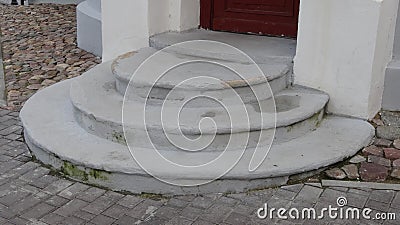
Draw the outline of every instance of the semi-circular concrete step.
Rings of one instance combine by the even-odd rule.
[[[21,120],[25,130],[24,134],[27,142],[33,154],[44,163],[61,170],[68,175],[76,179],[90,183],[105,186],[115,190],[123,190],[138,193],[146,192],[167,194],[206,193],[214,192],[243,191],[251,189],[283,184],[287,181],[288,176],[318,169],[340,161],[355,154],[360,149],[370,143],[374,133],[374,129],[368,122],[354,119],[335,117],[327,117],[316,130],[303,136],[284,143],[273,145],[267,158],[255,172],[249,172],[248,167],[252,155],[252,151],[247,151],[237,165],[219,180],[203,186],[195,187],[181,187],[169,185],[147,175],[137,163],[133,161],[127,147],[88,133],[79,124],[75,119],[72,105],[69,98],[70,87],[73,80],[67,80],[40,91],[28,100],[21,112]],[[159,170],[161,175],[170,179],[175,179],[191,181],[208,179],[215,176],[215,168],[206,169],[194,174],[179,170],[166,170],[161,164]],[[170,151],[159,151],[174,159],[187,158],[190,153],[186,153]],[[219,155],[211,152],[198,152],[197,155],[189,155],[207,159]],[[138,148],[137,151],[150,151],[147,149],[142,149]]]
[[[128,53],[117,58],[112,65],[112,71],[116,78],[116,87],[120,94],[124,95],[133,76],[132,87],[132,96],[138,96],[145,99],[165,99],[169,91],[173,89],[175,98],[180,99],[189,96],[197,96],[203,94],[207,94],[223,100],[232,98],[231,87],[243,98],[245,102],[254,101],[254,96],[253,92],[263,93],[271,88],[270,92],[261,97],[266,99],[271,97],[272,93],[276,93],[287,87],[291,72],[292,64],[284,63],[267,63],[255,65],[249,62],[245,63],[211,59],[162,51],[158,52],[152,48],[144,48],[134,52]],[[141,72],[133,75],[138,68]],[[149,89],[152,89],[150,97],[148,95]],[[141,66],[144,61],[146,66]]]
[[[169,46],[184,42],[200,40],[222,42],[230,45],[244,52],[252,58],[257,63],[266,63],[273,62],[278,63],[287,62],[291,63],[296,52],[296,40],[290,39],[278,38],[262,36],[211,31],[207,30],[197,29],[183,32],[168,32],[155,35],[150,38],[150,46],[151,46],[157,49],[163,49]],[[202,57],[211,57],[215,59],[220,59],[234,61],[239,61],[243,59],[242,55],[238,55],[236,50],[219,45],[212,45],[212,43],[202,42],[193,42],[185,45],[181,45],[169,50],[180,52],[178,53]]]
[[[329,99],[328,95],[319,91],[298,87],[282,91],[275,96],[275,102],[272,99],[250,104],[229,106],[228,110],[231,115],[246,108],[250,121],[249,127],[246,118],[231,119],[224,108],[217,105],[210,107],[186,107],[181,111],[178,125],[175,118],[183,102],[175,102],[168,105],[155,104],[146,106],[147,129],[151,130],[156,146],[163,149],[176,149],[165,136],[165,133],[179,137],[183,134],[195,139],[202,135],[217,136],[209,147],[209,151],[223,151],[231,135],[241,135],[242,132],[251,131],[249,147],[254,147],[259,141],[260,130],[271,130],[276,126],[275,142],[281,143],[303,135],[317,128],[323,118],[324,108]],[[115,89],[113,78],[110,74],[108,62],[96,67],[75,80],[72,84],[70,94],[76,117],[80,123],[88,132],[112,141],[124,144],[125,140],[123,135],[122,116],[123,98]],[[126,107],[125,112],[129,112],[130,118],[143,118],[144,103],[137,101],[128,101],[123,105]],[[136,137],[139,142],[147,137],[147,133],[142,127],[143,119],[134,119],[129,121],[125,119],[125,126],[136,130]],[[216,122],[217,128],[212,124],[203,126],[199,129],[199,121],[206,117],[211,118]],[[164,110],[163,117],[170,112],[169,120],[161,121],[162,105]],[[275,104],[277,113],[275,118]]]

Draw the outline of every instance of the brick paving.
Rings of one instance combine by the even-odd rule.
[[[370,207],[374,212],[394,212],[400,218],[400,192],[388,190],[379,190],[347,188],[340,187],[334,188],[323,188],[320,183],[298,184],[279,188],[262,190],[236,194],[213,194],[197,196],[193,195],[169,197],[146,195],[127,195],[65,179],[33,160],[23,140],[22,129],[18,116],[18,112],[0,109],[0,224],[140,224],[285,224],[348,224],[352,223],[371,224],[400,224],[395,221],[385,221],[363,220],[359,221],[345,220],[286,220],[268,219],[262,220],[257,217],[256,211],[266,203],[270,207],[284,207],[288,209],[295,207],[300,210],[306,207],[313,207],[317,210],[330,205],[337,207],[337,197],[346,197],[348,201],[347,206],[359,208]]]

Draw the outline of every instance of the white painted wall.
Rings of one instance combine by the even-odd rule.
[[[149,38],[152,35],[168,31],[181,31],[198,27],[200,14],[200,5],[199,0],[102,0],[103,55],[103,61],[107,61],[115,58],[120,55],[129,51],[135,50],[148,46]]]
[[[319,89],[329,93],[331,99],[328,108],[329,112],[357,117],[365,119],[371,118],[380,110],[381,106],[385,68],[391,59],[393,45],[395,21],[396,21],[398,0],[301,0],[297,53],[295,60],[295,83]]]
[[[102,0],[102,17],[103,61],[107,61],[113,59],[122,54],[132,50],[147,46],[148,44],[149,31],[148,24],[148,0]]]

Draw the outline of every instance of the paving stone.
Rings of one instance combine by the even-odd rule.
[[[60,192],[66,188],[73,184],[72,182],[67,180],[61,179],[60,179],[56,181],[50,184],[50,185],[43,189],[43,192],[54,195]]]
[[[331,188],[326,188],[322,193],[318,201],[322,201],[326,202],[335,203],[338,198],[341,197],[347,197],[347,193],[342,191],[335,190]]]
[[[398,126],[400,126],[400,116],[399,112],[385,111],[385,110],[380,113],[381,114],[381,118],[385,125]]]
[[[377,129],[376,133],[379,138],[382,138],[392,140],[399,139],[400,137],[400,126],[378,126]]]
[[[178,216],[180,214],[180,210],[178,210],[178,209],[166,206],[163,206],[158,209],[157,209],[156,213],[157,217],[163,218],[169,220],[173,218]]]
[[[114,219],[103,215],[99,215],[97,216],[92,220],[90,221],[93,222],[94,224],[101,225],[109,225],[114,224],[112,223],[116,220]]]
[[[78,199],[73,199],[66,204],[59,208],[53,213],[55,213],[59,215],[67,217],[73,214],[77,211],[78,211],[89,204],[88,203]]]
[[[72,185],[60,192],[58,195],[67,199],[71,199],[75,197],[75,196],[88,189],[90,187],[84,184],[78,183],[76,183]]]
[[[48,214],[42,217],[41,220],[42,221],[48,224],[59,224],[60,222],[65,220],[65,217],[63,217],[59,215],[53,213],[49,213],[51,214]]]
[[[283,199],[292,200],[296,197],[297,193],[298,192],[292,192],[284,189],[281,189],[277,190],[273,196],[274,197],[279,199]]]
[[[390,190],[373,190],[370,195],[370,199],[380,202],[389,203],[392,201],[395,196],[395,192]]]
[[[363,195],[361,195],[357,193],[350,193],[350,192],[346,194],[346,196],[348,203],[347,205],[353,207],[360,208],[360,209],[364,208],[365,205],[367,201],[367,197]]]
[[[251,220],[247,216],[233,212],[233,213],[230,214],[225,221],[226,222],[229,224],[249,224],[249,223]],[[201,224],[200,222],[199,224]]]
[[[393,141],[385,139],[376,138],[374,141],[374,145],[381,147],[391,147],[392,143],[393,143]]]
[[[65,220],[64,220],[60,222],[60,224],[65,225],[69,225],[73,224],[74,225],[78,225],[85,224],[86,222],[86,221],[80,218],[72,216],[67,217]]]
[[[341,168],[346,174],[349,179],[356,179],[360,177],[358,170],[358,167],[355,165],[346,165]]]
[[[160,201],[157,201],[149,199],[146,199],[140,203],[135,207],[126,213],[128,216],[139,219],[144,219],[156,213],[154,212],[164,204]]]
[[[299,201],[302,201],[314,203],[316,202],[323,191],[323,189],[305,185],[296,197],[295,199]]]
[[[45,203],[40,203],[25,213],[21,215],[21,217],[26,219],[29,220],[33,218],[38,219],[50,212],[54,209],[54,207]]]
[[[377,164],[380,165],[387,167],[391,167],[391,162],[390,160],[385,158],[372,155],[368,156],[368,162],[371,163]]]
[[[202,209],[205,209],[209,207],[213,204],[214,200],[214,199],[204,197],[200,196],[199,196],[193,200],[191,204],[191,206]]]
[[[126,215],[118,219],[115,223],[115,224],[122,225],[130,225],[134,224],[137,220],[137,219],[130,217]]]
[[[24,198],[20,201],[16,202],[12,205],[9,208],[9,209],[18,214],[22,214],[22,212],[33,207],[41,202],[41,200],[33,195],[31,195]]]
[[[4,190],[5,194],[4,196],[0,198],[0,203],[4,205],[9,206],[20,200],[24,198],[30,194],[29,192],[19,187],[15,189],[10,189],[5,191]]]
[[[400,149],[400,139],[396,139],[395,141],[394,139],[393,145],[396,149]]]
[[[366,160],[366,158],[360,155],[356,155],[358,156],[353,157],[349,162],[353,164],[357,164],[363,162],[367,161]]]
[[[172,219],[165,224],[168,225],[190,225],[194,222],[183,217],[176,217]]]
[[[31,180],[29,183],[33,186],[37,187],[42,189],[46,187],[50,184],[58,180],[59,178],[49,175],[45,175],[35,180]]]
[[[367,147],[362,150],[363,155],[366,156],[373,155],[383,157],[383,149],[379,147],[372,145]]]
[[[361,179],[365,181],[369,181],[373,182],[378,181],[384,181],[387,179],[388,173],[388,169],[385,167],[384,166],[372,163],[362,163],[359,171],[360,173]]]
[[[392,160],[395,160],[400,159],[400,150],[399,150],[395,148],[384,148],[385,158]]]
[[[143,201],[145,200],[138,197],[129,195],[127,195],[118,201],[117,204],[118,204],[125,207],[132,209],[133,208]]]
[[[69,202],[69,199],[64,198],[56,195],[53,196],[46,200],[46,204],[47,203],[54,206],[59,207],[63,206],[64,205],[68,202]]]
[[[86,221],[90,221],[98,215],[92,214],[91,213],[81,210],[77,210],[79,211],[75,211],[73,214],[74,217],[77,217]]]
[[[129,210],[129,208],[116,204],[113,205],[103,212],[102,213],[103,215],[116,219],[120,218],[123,214]],[[176,211],[178,211],[175,208],[173,209]]]
[[[400,168],[400,159],[396,160],[395,159],[392,163],[393,168]]]
[[[31,223],[32,219],[33,220],[32,218],[31,221],[29,221],[25,219],[19,217],[15,217],[15,218],[9,220],[9,222],[13,224],[14,225],[25,225]],[[38,222],[34,220],[38,225],[42,224],[45,225],[46,225],[46,224],[39,222]]]
[[[84,191],[77,194],[76,197],[77,198],[83,200],[87,202],[92,202],[99,197],[105,193],[106,191],[102,189],[94,187],[90,187],[90,188]]]
[[[97,215],[104,211],[123,197],[123,195],[118,193],[109,191],[109,192],[106,193],[98,198],[94,201],[83,208],[83,210],[93,214],[95,214]]]
[[[394,169],[391,174],[391,177],[398,179],[400,179],[400,169]]]
[[[176,208],[182,208],[186,207],[189,203],[189,202],[174,198],[170,198],[166,204],[168,206]],[[238,202],[237,200],[225,197],[221,197],[220,200],[222,203],[234,205]],[[129,207],[131,208],[135,207],[133,206],[134,207]],[[139,200],[138,204],[140,202]],[[125,196],[124,199],[126,198]],[[119,202],[118,204],[120,204]]]
[[[326,175],[331,178],[341,180],[346,178],[347,177],[345,172],[342,170],[338,168],[335,168],[325,171]]]
[[[384,212],[388,211],[390,205],[389,203],[385,203],[373,200],[369,199],[371,200],[368,200],[365,206],[366,208],[370,208],[376,210],[382,211]]]
[[[223,204],[217,203],[216,203],[206,210],[205,209],[205,213],[201,218],[210,222],[216,223],[218,224],[222,223],[233,210],[233,209],[231,206]]]
[[[189,206],[187,206],[181,211],[180,215],[183,217],[193,221],[197,219],[198,217],[204,213],[204,210],[203,210]]]

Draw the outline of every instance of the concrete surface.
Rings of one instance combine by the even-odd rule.
[[[400,91],[398,87],[400,86],[400,12],[400,6],[398,12],[398,16],[396,22],[396,27],[394,44],[393,53],[393,60],[389,64],[386,69],[385,82],[383,98],[382,103],[382,109],[385,110],[396,111],[400,111],[400,101],[398,97],[400,95]]]
[[[228,44],[242,51],[248,55],[257,63],[285,62],[287,63],[292,61],[296,51],[296,41],[291,39],[287,39],[271,37],[251,35],[237,34],[224,32],[220,32],[197,29],[179,33],[175,32],[169,32],[155,35],[150,38],[150,46],[158,49],[162,49],[166,47],[177,43],[194,40],[205,40],[216,41]],[[179,53],[200,57],[214,57],[218,59],[237,61],[241,61],[237,57],[236,51],[227,52],[225,47],[221,53],[220,49],[210,48],[206,48],[206,44],[196,47],[189,43],[188,44],[173,48],[171,50],[179,51]]]
[[[383,98],[382,107],[383,110],[396,111],[400,111],[400,98],[399,100],[400,92],[400,60],[399,58],[395,58],[388,66],[386,70],[385,83]]]
[[[392,60],[392,53],[396,18],[399,1],[395,0],[378,1],[374,0],[340,0],[336,1],[326,0],[303,0],[300,9],[298,42],[294,68],[295,80],[296,84],[302,85],[318,89],[329,94],[331,99],[328,105],[328,111],[332,113],[356,117],[364,119],[372,119],[381,109],[386,65]]]
[[[159,182],[142,171],[140,167],[132,160],[126,146],[108,141],[89,134],[75,122],[71,105],[68,95],[71,80],[53,86],[38,93],[27,102],[21,113],[22,122],[25,128],[25,136],[29,146],[38,159],[59,169],[67,162],[77,165],[81,165],[80,169],[95,169],[107,171],[102,173],[105,179],[90,178],[89,182],[106,186],[113,189],[128,190],[136,193],[141,192],[168,193],[190,193],[212,192],[241,191],[260,187],[272,182],[274,185],[284,183],[287,176],[317,169],[342,160],[355,154],[361,148],[367,145],[374,134],[374,129],[368,123],[358,120],[330,117],[323,121],[317,130],[297,139],[273,146],[268,158],[258,170],[252,173],[246,172],[248,167],[247,162],[252,153],[248,151],[238,165],[221,180],[219,185],[209,187],[205,186],[200,190],[196,188],[192,189],[188,188],[182,189]],[[212,176],[216,168],[211,168],[211,171],[204,171],[200,174],[185,174],[180,171],[162,171],[165,176],[171,176],[183,179],[201,179]],[[172,150],[161,153],[174,158],[185,157],[184,153],[175,154]],[[258,181],[257,178],[274,177],[270,180]],[[204,157],[216,157],[211,153],[204,153]],[[45,115],[39,111],[46,111]],[[160,169],[165,168],[160,164]],[[238,178],[237,186],[232,184],[236,184]]]
[[[77,7],[77,39],[78,47],[83,49],[96,55],[101,57],[102,53],[102,33],[101,10],[101,0],[87,0],[80,3]]]
[[[83,75],[72,84],[71,89],[71,100],[76,111],[76,115],[82,125],[88,132],[113,141],[121,141],[115,138],[116,133],[123,136],[122,127],[122,106],[123,98],[121,94],[115,91],[112,85],[103,85],[106,84],[112,84],[114,80],[109,68],[109,63],[104,63]],[[316,91],[300,88],[294,88],[282,91],[275,94],[275,103],[278,111],[276,125],[278,128],[275,141],[279,142],[300,136],[315,128],[319,120],[318,115],[324,108],[329,98],[326,94]],[[216,115],[212,118],[218,125],[217,134],[224,134],[231,127],[229,119],[225,117],[224,110],[218,105],[199,100],[191,104],[189,109],[185,110],[180,116],[182,132],[187,135],[194,135],[198,133],[197,121],[204,115],[211,112]],[[252,120],[250,124],[250,129],[255,131],[261,128],[268,129],[275,127],[274,104],[271,99],[259,102],[264,114],[262,123],[254,106],[254,99],[246,105],[248,114]],[[176,128],[173,123],[174,120],[167,120],[163,127],[160,126],[161,121],[159,121],[161,110],[161,104],[151,103],[147,108],[148,127],[152,127],[153,132],[161,132],[159,136],[161,137],[162,130],[175,133]],[[137,98],[125,103],[125,107],[130,109],[133,118],[140,118],[139,113],[137,109],[143,107],[141,97]],[[245,130],[245,120],[235,119],[235,123],[232,132],[235,133]],[[139,128],[141,120],[126,122],[126,126]],[[212,127],[202,126],[202,133],[206,134],[213,131]],[[239,110],[242,105],[229,105],[231,111]],[[136,135],[139,144],[141,139],[139,136],[145,137],[145,134],[139,135],[143,130],[138,129]],[[168,106],[179,108],[182,100]],[[289,125],[291,127],[290,132],[286,132]],[[97,104],[101,101],[104,104]],[[166,139],[164,143],[169,143]]]

